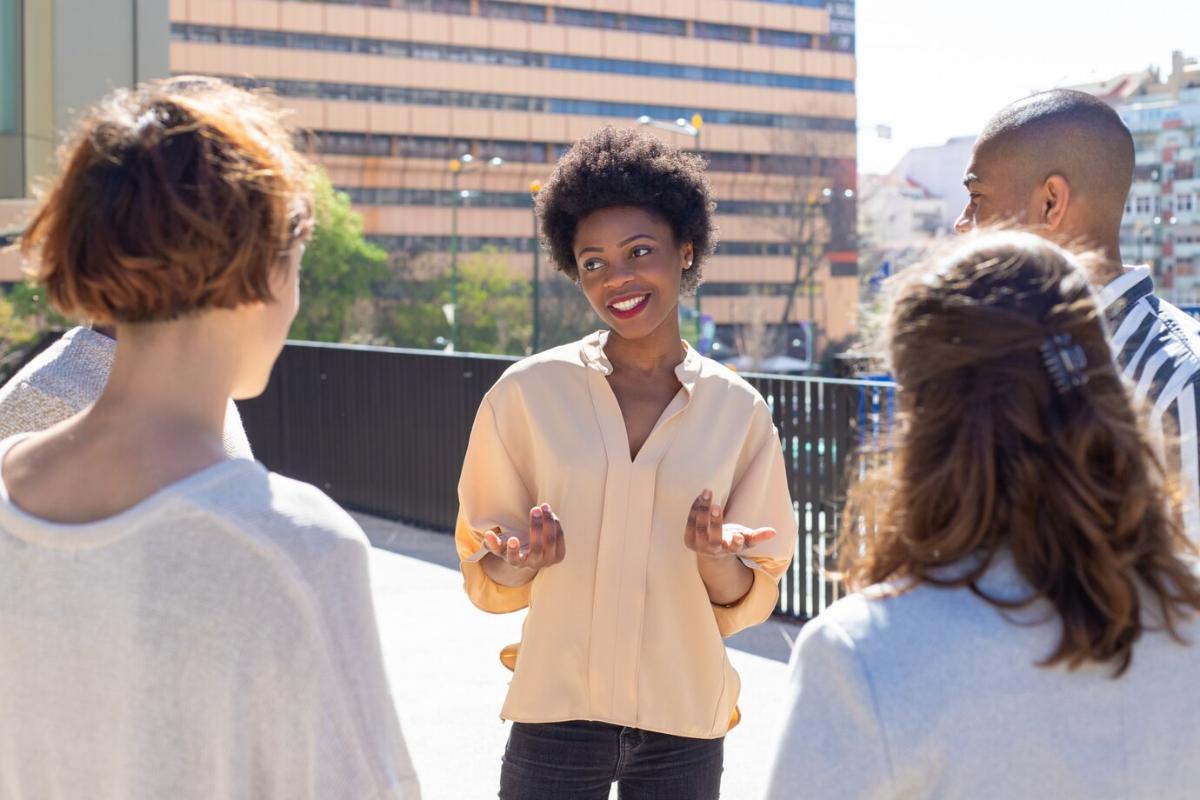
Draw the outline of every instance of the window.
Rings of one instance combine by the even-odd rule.
[[[606,12],[602,12],[565,8],[557,8],[555,14],[555,23],[562,25],[569,26],[611,29],[620,29],[620,20],[617,14]]]
[[[189,28],[188,40],[195,42],[220,43],[222,40],[221,33],[221,29],[207,26],[198,26],[194,25]]]
[[[20,19],[19,9],[20,3],[15,0],[0,0],[0,132],[11,133],[19,131],[22,126],[21,91],[24,71],[22,67],[20,50],[21,44],[17,23]],[[3,169],[4,173],[16,173],[11,186],[4,186],[4,196],[20,196],[16,185],[23,181],[22,170],[19,166],[11,170]],[[20,151],[7,149],[7,144],[3,155],[20,160]],[[172,38],[176,38],[175,26],[172,26]],[[5,183],[10,180],[6,174]]]
[[[1140,196],[1136,198],[1135,205],[1136,214],[1145,215],[1151,213],[1152,207],[1152,201],[1150,197]]]
[[[1181,213],[1191,213],[1195,208],[1195,196],[1192,194],[1179,194],[1176,199],[1176,209]]]
[[[747,27],[701,22],[696,22],[693,27],[695,38],[737,42],[751,42],[751,30]]]
[[[686,36],[687,32],[686,22],[682,20],[631,15],[625,18],[625,29],[630,31],[644,33],[677,36]]]
[[[761,29],[759,33],[759,43],[765,45],[807,49],[812,47],[812,35],[796,32]]]
[[[545,6],[514,2],[498,2],[494,0],[480,0],[480,12],[481,16],[499,19],[508,19],[542,23],[546,22],[547,12]]]

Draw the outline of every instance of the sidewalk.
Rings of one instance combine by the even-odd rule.
[[[508,728],[498,717],[510,674],[498,661],[500,648],[519,640],[524,613],[490,615],[473,608],[462,591],[452,537],[362,515],[354,515],[372,540],[372,574],[385,656],[408,746],[421,781],[425,800],[483,800],[496,797],[501,759]],[[781,699],[788,653],[799,626],[774,620],[729,639],[730,659],[742,678],[742,723],[727,737],[723,800],[755,800],[763,795],[776,730],[782,723]]]

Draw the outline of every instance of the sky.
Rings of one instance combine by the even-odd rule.
[[[1185,56],[1200,57],[1200,0],[1002,0],[986,3],[963,0],[857,0],[859,172],[889,172],[910,148],[944,143],[950,137],[977,134],[992,114],[1011,102],[1038,91],[1159,65],[1164,78],[1168,74],[1172,50],[1182,50]],[[876,125],[890,125],[893,138],[885,140],[876,135]]]

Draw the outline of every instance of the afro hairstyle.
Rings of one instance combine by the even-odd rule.
[[[703,267],[718,241],[713,217],[716,207],[702,157],[667,144],[652,134],[634,129],[603,126],[577,142],[558,162],[552,174],[537,196],[536,209],[543,244],[557,268],[578,284],[579,271],[574,254],[574,241],[579,222],[595,211],[615,207],[635,207],[657,215],[671,227],[677,245],[691,242],[693,250],[693,266],[684,272],[681,287],[683,295],[692,295],[703,280]]]

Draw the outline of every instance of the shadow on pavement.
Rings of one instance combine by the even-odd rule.
[[[359,513],[353,513],[354,518],[362,527],[373,546],[458,572],[459,561],[454,545],[453,537],[448,533],[416,528],[405,524]],[[743,631],[726,639],[727,647],[783,663],[788,661],[792,647],[802,623],[784,617],[773,617],[765,623]]]

